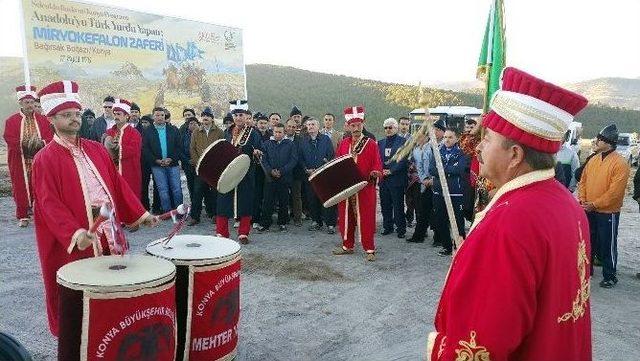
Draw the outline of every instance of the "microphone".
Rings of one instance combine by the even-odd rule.
[[[186,214],[187,210],[185,209],[188,208],[183,205],[185,204],[181,204],[175,209],[167,212],[157,216],[158,220],[165,220],[172,219],[175,224],[176,222],[176,216],[178,215],[182,215]]]
[[[98,228],[102,223],[110,218],[111,210],[108,203],[103,203],[101,207],[100,206],[100,211],[98,216],[94,221],[93,225],[89,229],[88,233],[94,235],[96,232]]]

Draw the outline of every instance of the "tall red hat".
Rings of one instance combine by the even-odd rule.
[[[112,109],[114,111],[119,110],[129,115],[131,111],[131,102],[125,99],[116,98],[113,104]]]
[[[40,98],[44,116],[53,116],[58,112],[65,109],[73,108],[81,110],[82,108],[78,94],[78,84],[72,81],[65,80],[63,81],[59,81],[48,85],[41,90],[38,94]]]
[[[364,106],[355,106],[351,107],[348,107],[344,109],[344,116],[347,124],[350,124],[358,122],[364,122],[365,110]]]
[[[575,115],[587,106],[588,100],[583,96],[542,80],[515,68],[509,67],[503,70],[501,88],[493,95],[490,105],[490,111],[483,120],[483,126],[501,134],[506,137],[538,151],[546,153],[556,153],[561,147],[566,132]]]
[[[39,98],[38,97],[35,86],[30,86],[28,90],[26,89],[26,85],[22,85],[15,88],[17,100],[20,101],[27,98],[35,99]]]

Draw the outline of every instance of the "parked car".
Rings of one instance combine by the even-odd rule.
[[[637,140],[634,134],[630,133],[620,133],[618,139],[616,151],[620,154],[626,159],[627,159],[630,165],[638,165],[638,157],[639,149]]]

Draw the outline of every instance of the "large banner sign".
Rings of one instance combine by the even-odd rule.
[[[32,84],[40,88],[50,82],[66,79],[78,81],[80,88],[80,95],[85,106],[93,109],[99,115],[102,99],[108,95],[129,99],[139,104],[143,113],[150,113],[154,106],[164,106],[172,112],[174,118],[180,118],[184,107],[192,107],[200,110],[210,105],[217,117],[228,111],[228,100],[245,97],[245,72],[242,48],[242,33],[239,29],[91,4],[59,0],[22,0],[27,54]]]

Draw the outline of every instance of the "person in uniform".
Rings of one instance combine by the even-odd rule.
[[[141,183],[142,181],[141,163],[142,137],[133,124],[128,122],[128,117],[131,111],[131,103],[124,99],[115,99],[112,108],[116,124],[105,132],[105,136],[104,143],[111,156],[118,171],[123,177],[140,200]]]
[[[37,95],[35,86],[21,86],[16,88],[16,94],[20,107],[20,111],[12,115],[5,121],[4,138],[7,144],[8,150],[7,160],[11,182],[13,196],[16,206],[16,216],[19,227],[27,227],[30,219],[31,207],[33,203],[31,180],[32,161],[35,155],[47,143],[51,141],[53,134],[46,117],[34,111]]]
[[[78,95],[78,85],[71,81],[59,81],[43,88],[39,94],[44,112],[55,129],[53,141],[48,144],[35,156],[33,164],[34,219],[38,251],[42,269],[50,331],[56,337],[58,333],[58,291],[55,274],[63,265],[79,259],[113,253],[118,250],[109,225],[123,223],[132,229],[140,224],[155,225],[158,220],[145,210],[136,194],[118,172],[104,146],[97,142],[80,138],[78,133],[81,125],[81,106]],[[104,203],[109,203],[115,212],[113,222],[104,222],[98,227],[97,236],[89,232]]]
[[[375,229],[376,201],[376,182],[382,175],[382,164],[377,144],[375,140],[368,137],[363,134],[365,118],[365,106],[347,107],[344,111],[346,123],[348,124],[350,135],[341,141],[336,152],[336,158],[351,153],[361,174],[369,178],[369,184],[359,192],[338,204],[338,225],[342,240],[342,245],[333,250],[333,255],[340,255],[353,254],[357,232],[359,240],[366,254],[366,261],[376,261],[376,252],[374,239]]]
[[[235,219],[240,218],[238,230],[238,241],[243,244],[249,243],[249,235],[251,228],[251,220],[253,213],[253,209],[255,185],[255,163],[251,162],[249,169],[246,174],[236,188],[229,192],[219,195],[217,201],[216,231],[218,235],[229,238],[229,218]],[[230,102],[231,106],[231,112],[233,116],[233,124],[225,130],[225,139],[242,152],[250,157],[257,156],[261,156],[262,152],[261,138],[259,133],[255,128],[246,126],[249,114],[247,100],[236,100]]]
[[[506,68],[502,75],[502,85],[492,99],[489,112],[483,122],[486,132],[477,148],[481,175],[496,185],[497,192],[485,209],[477,214],[468,236],[453,258],[435,316],[435,331],[429,335],[427,358],[431,360],[563,360],[567,361],[588,360],[592,358],[591,337],[589,259],[590,252],[589,229],[585,213],[570,192],[554,178],[555,154],[560,148],[565,133],[574,116],[587,105],[587,98],[537,78],[515,68]]]

